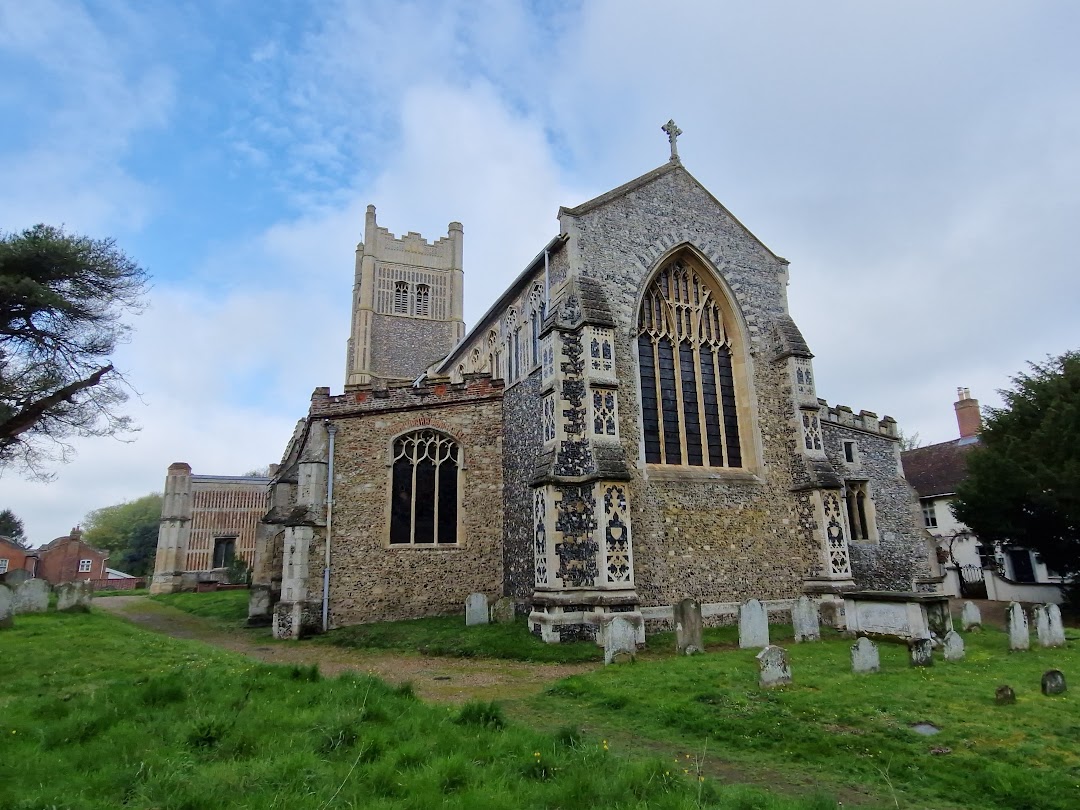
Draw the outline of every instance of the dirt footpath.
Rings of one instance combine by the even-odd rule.
[[[200,641],[268,663],[294,665],[317,664],[324,675],[332,676],[348,670],[377,676],[391,683],[411,682],[417,695],[426,700],[457,703],[472,699],[501,700],[527,697],[538,693],[551,681],[596,668],[596,664],[541,664],[482,659],[454,659],[372,650],[351,650],[309,641],[285,642],[274,640],[267,629],[228,629],[214,622],[155,602],[144,596],[112,596],[94,598],[94,608],[117,615],[147,629],[177,638]]]

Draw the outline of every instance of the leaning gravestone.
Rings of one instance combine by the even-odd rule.
[[[12,627],[14,623],[13,617],[14,613],[14,596],[10,588],[3,584],[0,584],[0,629],[6,629]]]
[[[676,635],[677,655],[691,655],[704,652],[701,608],[699,603],[690,597],[680,601],[674,608],[674,619]]]
[[[769,627],[767,610],[758,599],[752,599],[740,607],[739,614],[739,648],[757,648],[769,646]]]
[[[30,573],[24,569],[15,569],[5,573],[0,579],[0,582],[13,589],[24,582],[30,580],[32,577]]]
[[[763,688],[770,688],[783,685],[790,684],[792,680],[791,670],[787,653],[783,648],[773,645],[767,645],[756,657],[759,668],[759,685]]]
[[[627,618],[616,615],[607,625],[604,631],[604,655],[605,665],[627,658],[634,661],[637,651],[637,631],[635,625]]]
[[[1050,646],[1065,646],[1066,641],[1065,637],[1060,608],[1057,604],[1048,604],[1046,609],[1049,625]]]
[[[30,579],[17,586],[14,592],[14,612],[18,614],[22,613],[43,612],[47,611],[50,589],[48,582],[40,579]]]
[[[982,623],[980,610],[972,601],[966,601],[963,605],[961,620],[963,630],[966,632],[974,630],[981,630]]]
[[[962,636],[954,630],[950,630],[944,637],[943,644],[944,660],[948,662],[954,662],[963,660],[965,653],[965,645]]]
[[[875,673],[880,671],[880,659],[877,645],[871,640],[865,636],[860,638],[851,648],[851,665],[853,673]]]
[[[1021,605],[1016,602],[1011,602],[1007,610],[1007,620],[1010,644],[1010,650],[1016,651],[1029,649],[1030,643],[1030,634],[1026,615]]]
[[[1041,685],[1042,693],[1048,696],[1061,694],[1068,690],[1064,674],[1059,670],[1049,670],[1042,676]]]
[[[804,595],[799,598],[792,609],[792,623],[796,642],[820,640],[820,627],[816,603],[808,597]]]
[[[513,600],[504,596],[496,601],[491,608],[491,620],[498,624],[513,624],[515,617],[515,608]]]
[[[917,638],[908,642],[909,652],[909,658],[911,666],[920,667],[928,667],[933,665],[933,640],[930,638]]]
[[[1009,685],[1000,685],[995,692],[995,702],[999,705],[1011,705],[1016,703],[1016,696],[1014,691]]]
[[[61,611],[89,609],[93,595],[93,585],[89,582],[84,581],[61,584],[57,589],[57,610]]]
[[[469,626],[485,624],[489,624],[489,615],[488,600],[486,595],[482,593],[472,593],[467,597],[465,605],[465,611],[466,625]]]

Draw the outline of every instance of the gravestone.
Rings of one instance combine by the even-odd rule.
[[[1065,646],[1066,641],[1065,637],[1060,608],[1057,604],[1048,604],[1046,608],[1049,622],[1050,633],[1049,634],[1051,642],[1049,646]]]
[[[792,679],[791,671],[787,653],[783,648],[773,645],[767,645],[756,657],[759,668],[759,685],[763,688],[770,688],[791,683]]]
[[[860,637],[856,643],[851,648],[851,664],[853,673],[875,673],[880,671],[880,659],[877,645],[867,637]]]
[[[89,582],[84,581],[61,584],[57,589],[57,611],[78,610],[84,610],[89,608],[93,595],[93,585]]]
[[[817,607],[816,603],[808,597],[804,595],[799,597],[792,610],[792,623],[796,642],[811,641],[820,641],[820,628]]]
[[[29,579],[15,588],[14,593],[14,612],[18,614],[22,613],[43,612],[47,611],[50,591],[49,583],[40,579]]]
[[[1050,639],[1050,625],[1045,605],[1036,605],[1033,609],[1033,617],[1036,628],[1036,636],[1040,646],[1045,647],[1051,646]]]
[[[466,626],[480,625],[489,623],[489,615],[488,600],[486,595],[482,593],[472,593],[466,598],[465,609]]]
[[[1030,635],[1027,617],[1021,605],[1016,602],[1011,602],[1007,610],[1007,618],[1010,646],[1010,650],[1016,651],[1029,649],[1030,643]]]
[[[491,608],[491,620],[498,624],[513,624],[515,617],[515,608],[513,600],[504,596],[496,601]]]
[[[701,608],[699,603],[690,597],[680,601],[674,608],[674,619],[676,635],[677,655],[691,655],[704,652]]]
[[[3,584],[0,584],[0,629],[7,629],[13,627],[14,623],[14,596],[10,588]]]
[[[945,635],[943,644],[944,660],[948,662],[954,662],[963,660],[965,653],[965,645],[962,636],[954,630],[951,630]]]
[[[756,648],[769,646],[769,627],[767,610],[758,599],[752,599],[739,607],[739,648]]]
[[[963,604],[961,620],[962,627],[965,632],[976,630],[981,630],[982,624],[981,613],[978,607],[972,601],[967,601]]]
[[[908,642],[910,665],[916,667],[928,667],[933,665],[933,640],[930,638],[918,638]]]
[[[637,647],[636,643],[637,631],[635,624],[625,617],[617,615],[606,625],[604,632],[604,654],[605,666],[614,663],[618,660],[632,660],[636,658]]]
[[[31,573],[24,569],[13,569],[0,576],[0,582],[6,585],[13,590],[24,582],[32,579]]]
[[[1044,695],[1050,696],[1064,693],[1067,689],[1065,677],[1061,671],[1056,669],[1045,672],[1041,680],[1041,688]]]
[[[1016,703],[1016,698],[1014,690],[1009,685],[1000,685],[995,692],[995,702],[999,705],[1011,705]]]

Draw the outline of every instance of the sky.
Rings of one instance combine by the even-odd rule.
[[[0,507],[16,512],[34,546],[66,533],[92,510],[161,490],[169,463],[186,460],[198,474],[239,474],[278,461],[316,386],[342,391],[355,249],[369,202],[385,228],[439,238],[454,219],[465,224],[465,322],[470,326],[558,230],[556,214],[665,163],[669,146],[660,126],[672,117],[684,133],[677,144],[684,166],[772,250],[790,260],[789,305],[814,354],[819,397],[891,417],[926,445],[957,437],[952,404],[961,385],[989,407],[1027,362],[1080,348],[1080,281],[1074,247],[1080,214],[1080,5],[1068,0],[910,0],[899,2],[772,0],[756,3],[678,0],[387,2],[240,0],[172,2],[0,0],[0,230],[11,234],[41,222],[93,237],[110,237],[153,275],[147,310],[132,320],[133,336],[112,358],[138,391],[125,408],[142,428],[125,439],[78,439],[75,457],[42,483],[9,468],[0,474]]]

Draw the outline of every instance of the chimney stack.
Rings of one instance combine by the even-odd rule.
[[[954,405],[961,440],[975,437],[981,429],[981,417],[978,400],[971,397],[969,388],[959,387],[957,391],[957,400]]]

